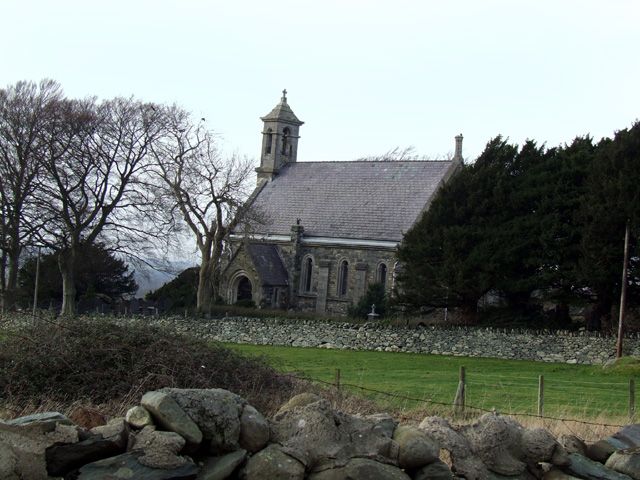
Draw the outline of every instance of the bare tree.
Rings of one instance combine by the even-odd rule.
[[[24,248],[30,241],[34,232],[41,223],[42,218],[34,207],[33,197],[36,189],[36,180],[40,167],[40,161],[46,148],[43,133],[48,127],[51,120],[52,106],[61,99],[62,94],[59,85],[51,80],[44,80],[37,84],[30,82],[19,82],[0,91],[0,211],[2,215],[0,221],[1,277],[0,286],[4,308],[13,308],[18,275],[19,259]]]
[[[356,159],[356,161],[396,161],[417,160],[421,157],[415,153],[415,148],[412,146],[402,148],[398,146],[393,148],[382,154],[374,155],[367,156]]]
[[[48,219],[41,233],[42,241],[58,253],[58,261],[63,283],[63,299],[61,315],[75,314],[76,287],[73,272],[78,250],[82,244],[92,244],[99,238],[130,236],[144,236],[145,225],[137,226],[130,221],[132,214],[151,202],[147,188],[148,164],[147,160],[151,145],[161,137],[164,128],[162,108],[129,99],[118,98],[100,103],[93,100],[66,100],[58,102],[55,112],[55,119],[50,124],[46,136],[47,149],[43,156],[39,187],[39,212]]]
[[[224,157],[216,146],[215,136],[203,126],[202,122],[195,124],[186,112],[175,107],[168,110],[168,127],[169,133],[159,145],[154,146],[154,152],[157,163],[157,174],[167,195],[172,199],[174,212],[180,216],[194,236],[201,258],[197,296],[197,308],[200,313],[209,312],[213,302],[218,297],[221,270],[220,265],[225,240],[229,233],[245,218],[247,211],[244,203],[250,190],[248,179],[252,171],[252,163],[235,155]]]

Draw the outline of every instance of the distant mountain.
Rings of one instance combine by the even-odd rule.
[[[177,275],[186,269],[194,266],[193,262],[185,261],[173,261],[163,267],[162,271],[145,266],[138,266],[135,270],[134,277],[139,287],[135,296],[138,298],[142,298],[150,291],[156,290],[177,277]]]

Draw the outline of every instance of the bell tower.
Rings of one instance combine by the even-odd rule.
[[[274,178],[282,167],[289,163],[295,163],[297,159],[297,150],[299,135],[299,128],[304,122],[299,120],[288,105],[285,88],[280,101],[269,114],[261,118],[264,124],[262,134],[263,135],[260,167],[256,168],[258,184],[264,180],[269,181]]]

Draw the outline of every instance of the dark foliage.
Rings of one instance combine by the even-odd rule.
[[[197,388],[225,388],[243,396],[258,408],[268,409],[281,402],[292,392],[293,384],[289,379],[280,376],[260,359],[242,356],[220,345],[210,345],[198,339],[179,335],[174,332],[142,325],[121,326],[101,319],[94,320],[85,318],[57,323],[41,323],[12,332],[0,341],[0,398],[14,405],[38,405],[44,401],[87,400],[94,404],[121,400],[129,396],[136,398],[146,391],[164,387]]]
[[[491,140],[474,164],[465,166],[438,192],[429,209],[404,238],[397,254],[403,268],[398,275],[400,302],[415,306],[458,307],[471,318],[477,318],[478,301],[490,291],[503,299],[510,314],[538,326],[547,320],[541,316],[538,306],[541,300],[552,300],[565,312],[567,304],[586,301],[595,303],[600,316],[607,315],[615,305],[620,294],[624,230],[627,220],[631,227],[631,258],[629,268],[629,303],[640,303],[640,256],[638,250],[640,220],[640,122],[631,128],[617,132],[613,139],[605,139],[595,145],[590,137],[578,137],[569,145],[548,150],[529,140],[521,147],[508,144],[501,136]]]
[[[353,318],[366,319],[368,314],[371,312],[372,305],[375,305],[375,311],[381,318],[385,316],[387,309],[387,297],[385,293],[385,287],[380,283],[369,284],[366,294],[354,305],[349,307],[348,311],[348,315]]]
[[[79,250],[74,273],[77,285],[77,293],[76,300],[91,299],[97,297],[110,301],[134,294],[138,287],[134,279],[134,274],[123,260],[117,258],[102,244],[97,243],[90,245],[83,245]],[[39,307],[45,308],[52,304],[58,304],[62,298],[62,281],[58,264],[58,257],[57,252],[41,256],[38,299]],[[36,257],[31,257],[25,263],[19,272],[19,294],[22,303],[26,305],[32,303],[36,271]]]
[[[238,300],[234,305],[237,307],[243,308],[247,308],[252,309],[256,307],[256,305],[254,301],[250,299],[241,299],[243,300]]]
[[[146,294],[145,299],[152,301],[162,301],[167,303],[169,310],[182,310],[186,308],[194,308],[196,305],[196,300],[199,270],[197,267],[187,269],[180,273],[177,277],[156,290]]]
[[[580,245],[581,258],[578,263],[577,277],[597,299],[598,307],[601,311],[608,311],[615,305],[620,294],[624,239],[626,223],[629,219],[631,231],[629,276],[630,280],[628,294],[630,302],[640,304],[640,254],[638,242],[640,237],[640,121],[631,128],[618,131],[613,139],[604,139],[599,144],[587,179],[584,200],[582,204],[580,221],[584,224]]]

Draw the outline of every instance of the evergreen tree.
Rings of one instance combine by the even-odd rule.
[[[548,289],[553,282],[562,283],[557,274],[566,241],[576,241],[569,228],[585,173],[573,171],[577,166],[584,167],[570,155],[561,156],[562,149],[546,149],[529,140],[520,149],[497,136],[489,142],[484,151],[473,165],[466,166],[439,191],[429,209],[422,218],[404,237],[398,256],[403,265],[403,272],[399,278],[401,300],[418,305],[461,307],[470,316],[474,317],[478,300],[486,293],[494,291],[503,297],[512,311],[525,312],[531,310],[531,296],[534,291]],[[575,248],[570,257],[575,261]],[[557,209],[560,201],[567,203]],[[575,149],[582,145],[578,140]]]
[[[397,255],[404,268],[398,278],[400,300],[418,306],[458,306],[470,314],[476,311],[478,299],[490,291],[501,293],[512,312],[531,310],[533,291],[564,304],[581,297],[597,301],[597,312],[606,313],[615,305],[620,294],[624,231],[628,221],[631,231],[631,256],[629,268],[629,299],[636,304],[640,298],[640,257],[638,251],[640,225],[640,122],[617,133],[613,139],[605,139],[595,145],[590,137],[577,137],[571,144],[548,150],[529,140],[519,149],[499,137],[492,139],[474,164],[465,167],[438,192],[429,209],[404,238]]]
[[[541,288],[549,289],[550,297],[564,303],[587,286],[579,280],[578,269],[581,254],[580,245],[584,231],[580,213],[581,206],[584,202],[587,176],[592,166],[596,148],[591,137],[575,137],[571,144],[555,149],[554,154],[541,164],[535,176],[538,183],[543,186],[535,209],[536,221],[539,225],[539,243],[536,253]]]
[[[440,189],[427,211],[405,236],[398,252],[398,257],[403,266],[398,278],[400,285],[398,296],[401,301],[416,305],[445,306],[460,306],[468,315],[474,315],[478,299],[494,287],[501,268],[502,261],[500,239],[487,233],[503,222],[506,213],[501,210],[509,199],[510,181],[504,166],[512,163],[518,150],[499,136],[489,142],[483,153],[473,165],[465,166],[445,185]]]
[[[617,131],[613,139],[604,139],[598,145],[593,165],[589,173],[584,201],[580,212],[584,230],[580,245],[581,258],[578,267],[577,277],[582,284],[586,286],[588,293],[596,297],[599,313],[607,315],[617,303],[620,293],[623,258],[623,245],[626,225],[628,220],[630,225],[631,251],[629,273],[630,278],[628,295],[630,302],[637,303],[640,299],[640,261],[638,249],[638,241],[640,230],[640,122],[636,122],[631,128]]]
[[[78,284],[76,300],[92,298],[99,296],[113,300],[128,295],[134,295],[138,287],[134,279],[134,273],[129,271],[127,264],[122,260],[115,257],[102,243],[88,245],[84,244],[80,249],[75,272]],[[40,307],[48,307],[51,303],[58,304],[62,301],[62,282],[59,271],[57,252],[43,255],[41,259],[39,284],[38,301]],[[32,302],[35,281],[37,257],[30,257],[20,269],[19,279],[21,304],[28,305]]]
[[[198,283],[198,267],[194,267],[183,270],[179,275],[156,290],[146,294],[145,299],[152,301],[166,301],[170,308],[177,309],[191,308],[196,306],[196,302]]]

